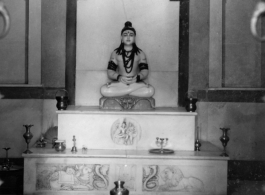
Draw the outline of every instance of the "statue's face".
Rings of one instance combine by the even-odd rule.
[[[121,36],[122,42],[126,45],[132,45],[135,41],[135,36],[134,32],[130,30],[127,30],[123,32]]]

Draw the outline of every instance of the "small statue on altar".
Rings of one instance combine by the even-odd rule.
[[[132,27],[132,23],[128,21],[125,25],[121,32],[121,43],[119,47],[112,52],[109,63],[108,62],[107,75],[112,81],[108,83],[101,87],[101,94],[105,97],[111,97],[124,96],[129,95],[139,97],[146,97],[148,98],[153,96],[155,92],[154,88],[144,80],[148,77],[149,70],[146,57],[144,52],[139,48],[137,46],[135,42],[136,36],[136,30]]]

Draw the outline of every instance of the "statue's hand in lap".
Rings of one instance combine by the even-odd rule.
[[[121,76],[119,81],[127,85],[129,85],[133,83],[136,83],[137,79],[136,81],[136,76],[131,77]]]
[[[146,57],[144,53],[141,49],[136,46],[135,41],[136,31],[132,26],[131,22],[126,22],[124,27],[121,32],[121,43],[119,47],[112,52],[108,66],[107,73],[109,78],[113,81],[101,87],[101,94],[106,97],[110,97],[130,95],[141,97],[152,97],[155,91],[153,87],[145,82],[144,81],[148,76],[149,71],[147,62]]]

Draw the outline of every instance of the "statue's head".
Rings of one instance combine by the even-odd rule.
[[[135,43],[135,39],[136,33],[135,29],[132,27],[132,23],[128,21],[125,24],[125,25],[121,32],[121,40],[123,44],[124,42],[124,45],[133,45],[131,44]]]
[[[115,50],[118,55],[122,55],[122,54],[124,50],[124,46],[132,46],[133,54],[134,52],[137,56],[140,53],[141,49],[137,47],[136,42],[135,44],[136,34],[136,30],[132,27],[132,23],[128,21],[125,24],[125,25],[121,32],[121,43],[119,47],[115,49]]]

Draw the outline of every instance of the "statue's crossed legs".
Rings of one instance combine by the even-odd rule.
[[[135,96],[140,97],[151,97],[154,95],[155,91],[154,87],[153,87],[150,85],[143,82],[135,83],[133,83],[129,85],[119,82],[111,82],[113,83],[108,83],[101,87],[101,94],[106,97],[124,96],[127,95]]]

